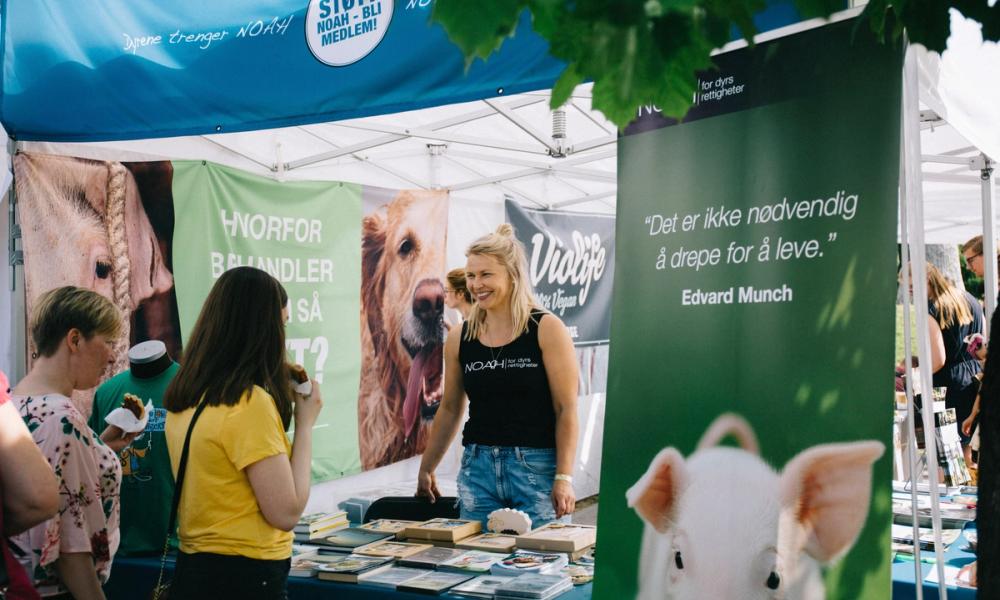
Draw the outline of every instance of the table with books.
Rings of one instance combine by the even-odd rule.
[[[915,512],[912,508],[912,500],[909,492],[902,489],[895,489],[893,496],[893,508],[894,522],[892,526],[893,556],[892,566],[893,600],[907,600],[916,597],[913,531],[912,527],[914,512],[918,519],[921,556],[920,565],[924,598],[936,598],[938,594],[937,573],[931,517],[930,499],[925,489],[918,494],[918,505]],[[975,560],[976,530],[974,521],[976,501],[975,490],[964,486],[954,488],[940,496],[939,508],[942,524],[941,537],[948,597],[959,600],[976,598],[976,590],[967,587],[956,580],[956,576],[962,567]]]
[[[332,593],[339,598],[425,598],[429,594],[469,598],[590,600],[596,528],[590,526],[553,523],[520,535],[481,533],[479,522],[456,519],[432,519],[424,522],[380,520],[356,527],[329,528],[315,523],[297,532],[288,584],[289,598],[295,600],[328,597]],[[106,587],[109,598],[143,597],[156,578],[160,562],[154,558],[116,560],[111,579]],[[321,533],[312,538],[310,531]]]

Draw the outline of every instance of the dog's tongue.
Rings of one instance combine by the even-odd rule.
[[[418,418],[421,393],[424,379],[424,369],[433,352],[433,346],[422,348],[413,359],[410,370],[407,386],[407,391],[403,406],[404,432],[406,438],[410,436]]]

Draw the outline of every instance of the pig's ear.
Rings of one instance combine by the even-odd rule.
[[[863,442],[821,445],[806,450],[794,457],[786,466],[781,476],[781,497],[783,506],[792,509],[795,520],[807,533],[805,551],[820,562],[828,562],[838,557],[852,546],[866,519],[870,502],[872,465],[884,453],[884,445],[876,440]]]
[[[661,450],[651,463],[645,474],[626,493],[628,503],[644,520],[661,533],[665,533],[675,518],[680,495],[686,483],[686,471],[684,457],[675,449],[671,447]]]

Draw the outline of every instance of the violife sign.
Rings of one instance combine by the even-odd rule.
[[[514,227],[517,238],[524,244],[527,253],[529,276],[538,300],[544,308],[559,317],[567,326],[575,345],[580,346],[607,344],[609,340],[611,296],[613,282],[615,217],[610,215],[532,210],[524,208],[515,202],[507,199],[505,207],[507,221]]]
[[[346,66],[364,58],[381,42],[391,22],[393,13],[393,0],[311,0],[307,12],[305,29],[307,43],[312,54],[320,61],[331,66]]]

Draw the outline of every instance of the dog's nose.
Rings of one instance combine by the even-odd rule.
[[[412,311],[415,317],[423,321],[432,321],[439,318],[443,314],[444,302],[444,292],[443,285],[438,279],[425,279],[419,283],[414,293],[412,304]]]

